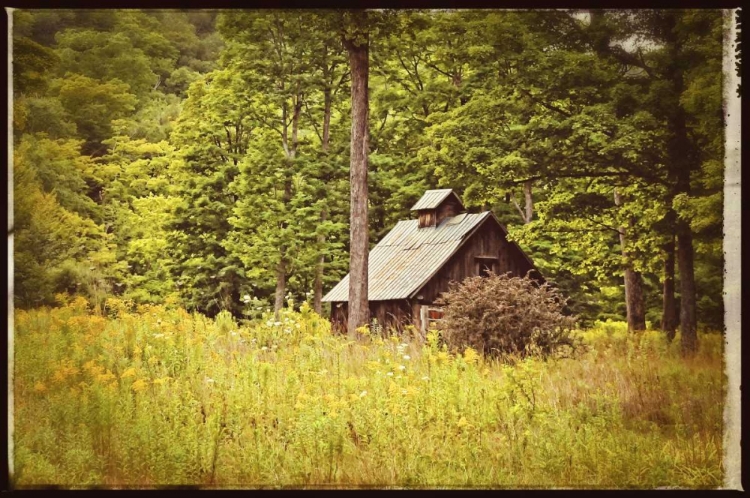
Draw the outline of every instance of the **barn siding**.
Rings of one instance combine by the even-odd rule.
[[[476,256],[494,256],[498,258],[498,274],[510,272],[515,276],[523,276],[531,267],[528,261],[516,246],[508,242],[501,228],[495,223],[489,220],[484,223],[478,229],[464,245],[417,294],[420,303],[433,303],[437,298],[439,294],[448,290],[448,286],[451,281],[462,282],[465,278],[478,275],[476,261]]]
[[[386,330],[392,328],[399,330],[412,323],[412,305],[410,301],[404,300],[388,300],[386,301],[372,301],[369,303],[370,313],[370,320],[375,319]],[[348,313],[348,303],[345,302],[341,303],[332,303],[332,311],[331,315],[332,327],[335,332],[346,333],[347,329]],[[340,308],[337,304],[341,304]]]

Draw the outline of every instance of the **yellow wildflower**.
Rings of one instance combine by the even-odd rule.
[[[34,390],[37,392],[44,392],[48,389],[47,388],[44,383],[37,381],[34,386]]]
[[[170,378],[171,377],[162,377],[164,378],[159,378],[154,380],[153,383],[159,385],[161,385],[167,382]]]
[[[467,347],[464,353],[464,358],[465,362],[469,364],[473,364],[476,363],[479,357],[478,353],[473,348],[469,347]]]
[[[147,384],[145,380],[141,379],[138,379],[133,383],[132,388],[135,392],[139,392],[144,390],[147,388]]]
[[[114,374],[109,370],[108,369],[106,373],[101,373],[96,376],[96,380],[97,382],[106,383],[116,378]]]
[[[450,354],[445,351],[442,351],[438,352],[437,357],[438,362],[444,363],[448,363],[450,359]]]
[[[468,423],[467,419],[463,416],[462,416],[457,423],[458,427],[463,427],[468,425]]]
[[[135,368],[131,367],[132,368],[128,368],[121,376],[122,379],[126,378],[133,377],[136,375]]]

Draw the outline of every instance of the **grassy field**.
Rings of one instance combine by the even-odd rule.
[[[331,335],[329,323],[307,309],[241,328],[226,315],[213,320],[181,310],[152,307],[129,310],[121,301],[109,301],[110,317],[90,315],[82,298],[60,308],[16,312],[14,348],[14,484],[18,487],[41,485],[131,487],[189,484],[211,487],[636,487],[720,487],[722,482],[722,418],[724,385],[721,335],[701,334],[699,354],[685,361],[678,356],[679,339],[669,346],[657,331],[628,336],[622,324],[605,324],[579,333],[586,346],[575,358],[529,359],[509,365],[477,355],[473,350],[451,353],[440,347],[434,334],[423,344],[403,338],[363,336],[359,342]]]

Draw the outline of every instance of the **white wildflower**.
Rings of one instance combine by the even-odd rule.
[[[399,365],[399,370],[403,370],[402,371],[406,369],[407,368],[403,365]]]
[[[157,333],[159,334],[154,334],[153,338],[159,338],[164,337],[164,334],[162,333]]]
[[[408,392],[406,389],[403,389],[402,392],[402,394],[406,395]]]
[[[270,320],[269,319],[266,323],[266,326],[271,327],[273,324],[274,323]]]
[[[277,321],[272,324],[275,326],[281,326],[282,323],[278,321]]]
[[[367,391],[365,390],[360,393],[360,398],[361,398],[367,395]]]
[[[409,360],[412,358],[408,355],[403,355],[403,359],[405,360]]]
[[[264,346],[260,349],[263,351],[267,351],[269,349],[265,346]]]
[[[393,372],[389,372],[385,375],[389,376],[393,376],[394,375]]]
[[[206,380],[207,383],[213,383],[215,382],[213,378],[207,377]]]
[[[423,378],[422,376],[422,380],[427,381],[429,381],[429,377],[428,376],[424,376]]]

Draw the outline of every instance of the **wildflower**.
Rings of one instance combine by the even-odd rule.
[[[471,364],[476,363],[477,360],[479,356],[477,352],[473,349],[471,347],[467,347],[464,353],[464,359],[466,363]]]
[[[394,375],[393,372],[389,372],[385,375],[389,376],[393,376]]]
[[[266,326],[271,327],[273,325],[273,321],[269,320],[267,321],[266,322]]]
[[[423,378],[422,376],[422,380],[427,381],[429,381],[429,377],[428,376],[424,376]]]
[[[264,345],[261,349],[262,351],[266,351],[268,348],[265,346]]]
[[[215,381],[215,380],[209,377],[207,377],[206,380],[207,383],[214,383]]]
[[[273,325],[279,327],[277,326],[281,326],[282,322],[278,321],[275,321],[273,324]]]
[[[408,391],[406,389],[402,389],[402,394],[404,395],[408,394]]]
[[[403,359],[408,361],[409,360],[412,358],[408,355],[403,355]]]
[[[146,382],[142,379],[138,379],[133,383],[132,387],[133,391],[138,392],[145,390],[147,386]]]
[[[407,368],[403,365],[400,365],[398,366],[399,370],[403,370],[402,371],[406,369]]]
[[[457,423],[458,427],[463,427],[468,425],[468,423],[465,417],[463,416],[462,416]]]
[[[132,367],[128,369],[121,375],[121,379],[132,377],[133,377],[136,375],[135,368],[132,368]]]
[[[165,383],[169,378],[170,377],[165,377],[163,378],[159,378],[154,380],[153,383],[159,385],[161,385]]]
[[[365,390],[361,392],[359,396],[361,397],[359,398],[362,398],[367,395],[367,391]]]
[[[48,389],[47,388],[44,383],[37,381],[34,386],[34,390],[37,392],[44,392]]]

